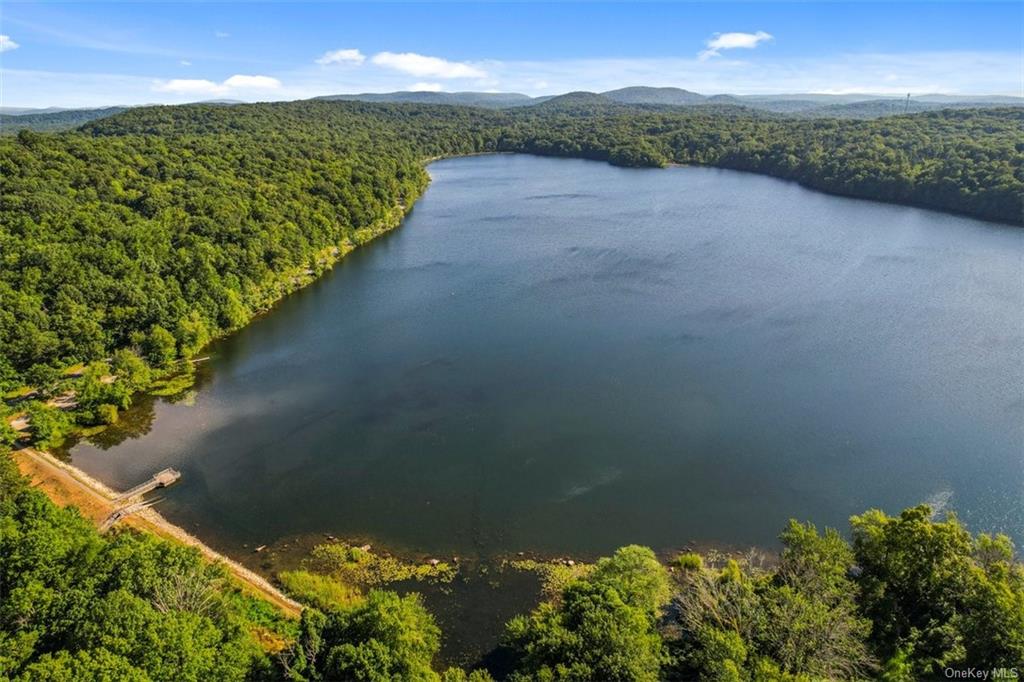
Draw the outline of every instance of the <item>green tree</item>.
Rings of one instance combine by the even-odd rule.
[[[45,654],[36,662],[27,666],[21,675],[16,678],[17,682],[80,682],[87,680],[94,682],[150,682],[154,679],[125,659],[104,649],[95,650],[80,650],[73,653],[63,650],[55,654]]]
[[[144,342],[144,352],[147,360],[153,367],[164,368],[169,367],[177,357],[177,349],[175,337],[164,328],[159,325],[152,325]]]
[[[50,397],[58,391],[59,385],[63,377],[63,373],[59,370],[46,364],[38,363],[29,368],[25,376],[26,381],[30,386],[34,388],[41,397],[46,398]]]
[[[7,357],[0,355],[0,397],[9,392],[17,388],[21,385],[21,378]]]
[[[851,519],[854,554],[863,574],[859,579],[862,609],[873,623],[872,640],[886,659],[905,647],[909,648],[909,657],[916,675],[939,675],[945,667],[964,661],[965,645],[961,625],[971,585],[973,543],[970,535],[953,515],[942,521],[934,521],[929,507],[923,505],[903,511],[898,517],[890,517],[874,509]]]
[[[970,583],[963,620],[964,661],[981,668],[1012,668],[1024,665],[1024,566],[1013,561],[1013,545],[1007,536],[980,534],[975,542],[975,565],[970,572]]]
[[[610,680],[656,680],[666,657],[661,638],[655,628],[657,616],[669,597],[667,574],[649,549],[633,546],[618,550],[612,557],[600,561],[591,576],[573,582],[564,589],[559,600],[544,603],[530,615],[514,618],[506,627],[505,642],[518,659],[516,674],[519,679]]]
[[[73,421],[70,414],[60,409],[50,406],[38,401],[30,401],[26,406],[25,410],[29,424],[29,430],[35,443],[40,447],[46,449],[60,446],[73,429]]]
[[[197,311],[193,311],[189,316],[181,318],[178,322],[175,335],[177,338],[182,357],[191,358],[210,341],[210,335],[207,325]]]
[[[431,667],[432,660],[440,648],[440,631],[416,594],[400,597],[396,593],[376,590],[369,593],[365,603],[348,611],[336,612],[329,617],[324,636],[328,646],[324,670],[325,678],[332,679],[383,680],[432,680],[438,677]]]
[[[111,362],[111,371],[116,377],[118,382],[126,386],[133,392],[145,389],[149,386],[152,377],[150,368],[140,356],[130,349],[118,349],[113,355]]]

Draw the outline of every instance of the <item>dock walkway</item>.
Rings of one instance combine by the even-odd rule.
[[[136,497],[140,497],[158,488],[164,488],[171,485],[181,478],[181,473],[175,469],[171,468],[167,468],[156,473],[148,480],[118,495],[113,501],[116,503],[124,502]]]

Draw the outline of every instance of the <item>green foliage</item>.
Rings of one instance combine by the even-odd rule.
[[[153,324],[143,342],[143,349],[146,359],[152,366],[163,369],[169,367],[174,361],[177,356],[177,343],[174,336],[159,324]]]
[[[362,680],[377,681],[406,680],[438,680],[439,676],[430,665],[440,646],[440,631],[416,594],[400,597],[396,593],[373,590],[362,604],[350,609],[334,611],[326,615],[309,609],[303,614],[300,637],[282,663],[286,674],[292,680]]]
[[[47,398],[56,393],[59,385],[63,378],[63,373],[59,370],[49,365],[42,363],[37,363],[32,365],[24,375],[25,381],[35,388],[40,397]]]
[[[446,670],[441,674],[441,682],[494,682],[488,671],[481,669],[473,670],[468,673],[461,669],[452,667]]]
[[[0,448],[14,445],[18,438],[18,434],[8,421],[10,417],[5,414],[0,414]]]
[[[586,580],[589,584],[614,590],[626,604],[640,609],[653,617],[659,615],[660,609],[670,600],[670,590],[668,574],[650,549],[635,545],[630,545],[617,550],[612,557],[600,559]]]
[[[863,573],[860,579],[862,609],[873,623],[871,639],[885,658],[903,656],[916,676],[940,675],[945,667],[1014,667],[1024,661],[1024,568],[1012,561],[1012,546],[1007,538],[982,535],[975,541],[954,515],[937,522],[927,506],[918,506],[892,518],[876,510],[851,518],[854,553]]]
[[[534,559],[518,559],[507,563],[512,567],[518,570],[529,571],[537,573],[541,580],[541,589],[543,597],[556,600],[569,585],[591,573],[595,569],[593,565],[575,561],[570,564],[562,561],[538,561]]]
[[[117,380],[115,376],[111,374],[111,367],[105,363],[93,362],[83,373],[80,379],[74,384],[78,406],[85,409],[92,409],[102,404],[113,405],[121,410],[130,406],[132,390],[127,382]]]
[[[506,151],[594,159],[627,166],[701,164],[769,174],[837,194],[920,205],[1022,225],[1023,111],[1008,109],[945,111],[867,121],[797,120],[727,108],[674,109],[617,105],[576,92],[545,105],[504,111],[422,105],[316,101],[228,106],[139,107],[61,135],[21,131],[0,142],[0,393],[31,385],[42,400],[73,389],[78,405],[73,415],[35,400],[24,405],[35,444],[54,448],[79,424],[110,424],[137,389],[175,395],[191,385],[193,368],[167,376],[212,339],[241,325],[323,271],[337,258],[396,225],[427,185],[424,159],[476,152]],[[782,536],[784,550],[776,572],[760,571],[735,561],[715,570],[694,554],[679,557],[669,640],[676,657],[672,674],[700,674],[712,679],[791,680],[874,675],[877,659],[887,680],[935,675],[946,665],[1019,666],[1024,659],[1024,576],[1006,537],[971,536],[954,518],[936,523],[924,507],[891,518],[875,511],[853,518],[853,549],[835,533],[793,523]],[[240,679],[268,665],[244,627],[254,615],[193,553],[127,532],[103,539],[73,511],[59,510],[21,483],[5,459],[0,476],[0,669],[16,679]],[[671,590],[664,571],[649,550],[630,546],[595,564],[548,570],[547,603],[508,624],[507,643],[518,658],[518,676],[542,679],[656,679],[668,659],[657,625]],[[283,671],[291,679],[438,679],[430,666],[440,634],[417,598],[377,592],[356,603],[343,586],[371,586],[408,578],[452,579],[452,566],[409,565],[348,546],[318,549],[306,569],[282,578],[294,591],[330,612],[307,611]],[[60,369],[81,362],[88,365],[77,381]],[[12,441],[10,427],[0,427],[0,443]]]
[[[105,425],[115,424],[118,420],[118,410],[117,406],[110,404],[101,404],[96,407],[95,412],[96,421],[100,424]]]
[[[965,661],[977,662],[984,666],[994,668],[1019,666],[1024,663],[1024,566],[1013,561],[1013,547],[1008,537],[1001,535],[993,536],[982,534],[975,540],[975,561],[970,576],[970,587],[966,599],[963,626],[965,649]]]
[[[126,109],[123,107],[108,107],[95,109],[75,109],[57,112],[41,112],[16,115],[8,114],[0,114],[0,135],[19,133],[22,130],[45,131],[67,130],[99,118],[114,115]]]
[[[29,401],[25,406],[25,411],[29,421],[29,430],[35,443],[42,448],[51,448],[61,445],[74,428],[72,416],[67,412],[38,401]]]
[[[744,678],[743,672],[748,654],[747,648],[741,635],[734,631],[718,629],[706,624],[696,631],[696,653],[693,658],[693,665],[700,674],[701,680],[713,680],[717,682],[738,682]]]
[[[881,682],[914,682],[913,668],[909,660],[909,651],[906,649],[900,649],[890,658],[886,662],[880,676]]]
[[[400,560],[394,557],[375,553],[369,550],[339,542],[318,545],[304,563],[304,568],[313,573],[330,576],[343,585],[358,587],[375,587],[406,580],[429,580],[439,582],[450,582],[457,574],[457,567],[446,562],[428,563],[414,563]]]
[[[677,556],[673,562],[675,567],[685,571],[697,571],[703,569],[703,561],[701,555],[694,553],[682,553]]]
[[[675,604],[679,672],[690,672],[711,679],[773,679],[771,675],[819,678],[860,679],[874,667],[866,642],[871,624],[859,615],[856,599],[857,589],[846,575],[854,560],[848,544],[832,529],[820,535],[813,526],[792,522],[781,537],[784,547],[776,572],[759,571],[730,559],[722,569],[690,568],[677,574],[679,584]]]
[[[232,603],[222,570],[205,564],[197,551],[129,531],[103,537],[73,509],[58,509],[40,492],[29,487],[7,454],[0,453],[0,630],[0,670],[17,680],[240,680],[268,666],[264,655],[249,635],[249,624]]]
[[[21,378],[7,357],[0,355],[0,398],[21,386]]]
[[[853,547],[831,528],[820,534],[812,525],[792,522],[780,537],[784,546],[775,569],[762,570],[732,558],[713,568],[695,554],[682,555],[673,562],[675,586],[666,584],[665,573],[648,549],[627,547],[576,576],[530,615],[516,617],[508,624],[504,641],[516,660],[516,679],[655,679],[661,676],[715,680],[808,682],[821,679],[866,679],[911,680],[934,674],[937,659],[947,666],[1015,667],[1024,659],[1024,568],[1013,559],[1013,547],[1005,536],[971,538],[955,520],[933,521],[927,508],[915,508],[894,519],[874,511],[853,519]],[[667,621],[657,619],[671,589],[672,603]],[[954,644],[935,654],[934,642]]]
[[[132,392],[143,390],[149,386],[152,379],[152,373],[149,367],[139,355],[130,349],[119,349],[113,353],[110,368],[119,383],[125,386]]]
[[[0,401],[0,452],[4,452],[6,448],[15,444],[18,438],[18,433],[11,424],[20,416],[20,409],[15,407],[11,407]]]
[[[99,682],[149,682],[154,679],[142,670],[133,666],[128,660],[105,649],[81,650],[71,653],[63,649],[55,654],[44,654],[38,661],[27,666],[21,675],[14,679],[18,682],[80,682],[84,680]]]
[[[324,611],[330,611],[350,607],[361,602],[363,597],[358,589],[327,576],[300,570],[294,571],[285,571],[278,574],[278,578],[289,593],[297,599]]]
[[[811,525],[792,522],[781,536],[784,548],[774,571],[760,570],[731,559],[720,569],[703,568],[690,557],[675,575],[678,581],[668,636],[676,661],[671,672],[684,678],[752,680],[882,679],[898,682],[941,676],[945,667],[986,669],[1019,667],[1024,658],[1024,567],[1013,558],[1013,546],[1005,536],[970,535],[954,517],[936,521],[927,507],[915,507],[894,518],[873,510],[852,519],[852,546],[831,529],[821,534]]]
[[[569,584],[563,591],[558,601],[545,602],[530,615],[516,617],[508,624],[505,637],[506,644],[518,658],[516,679],[579,680],[656,680],[665,656],[662,640],[655,628],[656,620],[669,595],[666,572],[649,549],[632,546],[618,550],[613,557],[600,560],[592,573]]]
[[[177,338],[181,356],[185,358],[193,357],[199,350],[209,342],[210,334],[206,324],[197,310],[193,310],[188,316],[180,318],[176,328],[175,337]]]

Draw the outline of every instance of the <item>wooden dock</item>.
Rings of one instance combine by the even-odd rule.
[[[112,499],[112,503],[118,507],[100,524],[100,531],[104,532],[108,530],[119,521],[132,514],[150,507],[160,500],[146,502],[136,499],[158,488],[164,488],[171,485],[180,479],[182,473],[172,468],[167,468],[158,472],[146,481],[118,495]]]
[[[131,504],[117,509],[108,516],[99,526],[99,532],[104,533],[120,521],[130,515],[148,508],[156,504],[160,500],[155,500],[148,502],[140,502]]]
[[[136,497],[140,497],[156,489],[168,487],[180,479],[182,473],[172,468],[166,468],[153,475],[150,479],[122,493],[113,499],[114,503],[119,503],[124,502]]]

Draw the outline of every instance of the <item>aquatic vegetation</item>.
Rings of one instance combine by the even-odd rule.
[[[364,596],[358,588],[340,581],[328,576],[303,570],[284,571],[277,574],[278,579],[288,592],[295,598],[314,607],[325,611],[345,608],[357,605],[363,601]]]
[[[308,571],[332,577],[344,584],[365,588],[382,586],[391,583],[409,580],[426,580],[444,583],[452,581],[459,570],[457,565],[437,560],[422,562],[405,561],[392,556],[379,554],[366,547],[353,546],[343,542],[317,545],[303,565]]]
[[[541,561],[533,559],[519,559],[506,562],[508,566],[518,570],[535,572],[540,575],[543,595],[549,598],[558,596],[573,581],[586,577],[593,569],[594,565],[572,560],[557,560]]]

